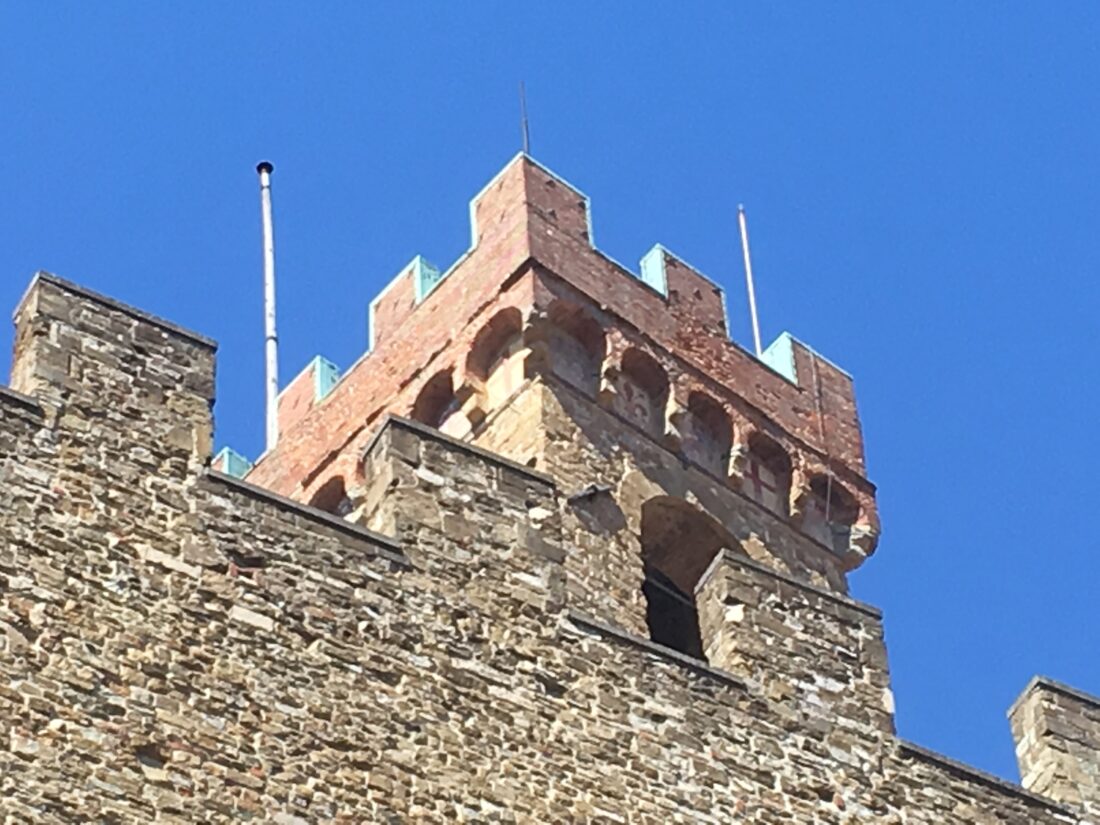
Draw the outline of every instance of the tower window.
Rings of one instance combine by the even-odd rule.
[[[699,659],[704,657],[697,610],[694,599],[679,589],[674,582],[657,568],[645,565],[643,591],[646,601],[646,619],[651,639],[658,643]]]

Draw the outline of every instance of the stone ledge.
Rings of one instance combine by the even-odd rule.
[[[735,564],[766,576],[783,582],[796,588],[859,612],[881,621],[883,614],[880,609],[872,605],[853,599],[848,596],[830,591],[800,580],[743,556],[738,556],[722,548],[704,572],[695,588],[696,595],[713,572],[723,562]]]
[[[1046,797],[1028,791],[1018,785],[906,740],[898,739],[897,744],[898,753],[904,758],[920,759],[934,764],[964,778],[978,783],[1028,802],[1071,817],[1076,821],[1076,816],[1073,810]]]
[[[25,410],[29,411],[42,418],[45,418],[45,410],[37,400],[30,396],[25,395],[5,386],[0,386],[0,404],[7,404],[20,407]]]
[[[354,538],[373,544],[378,555],[392,562],[408,568],[413,568],[412,562],[402,553],[400,543],[392,538],[375,532],[313,507],[305,505],[270,491],[215,470],[207,470],[204,478],[240,493],[336,530]]]
[[[747,691],[746,684],[733,675],[699,660],[621,629],[595,618],[571,609],[565,612],[565,618],[575,624],[649,653],[653,654],[705,676],[712,678],[743,691]]]
[[[1051,691],[1096,708],[1100,708],[1100,697],[1085,692],[1061,682],[1042,675],[1036,675],[1030,680],[1025,688],[1008,709],[1007,716],[1011,717],[1018,708],[1034,690],[1041,688]]]
[[[388,428],[392,426],[412,431],[419,435],[480,459],[518,473],[552,488],[556,488],[556,483],[549,475],[477,446],[445,434],[436,429],[416,421],[392,414],[385,414],[381,423],[362,451],[364,458],[372,451],[378,441]]]
[[[47,283],[83,298],[100,304],[108,308],[125,314],[135,319],[155,326],[173,334],[180,336],[211,350],[217,350],[218,343],[212,339],[134,307],[44,271],[37,271],[16,308],[12,317],[17,317],[30,293],[38,282]]]

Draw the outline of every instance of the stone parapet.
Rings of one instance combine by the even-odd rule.
[[[12,389],[43,402],[58,405],[62,427],[78,438],[94,438],[103,446],[113,433],[117,449],[128,450],[139,442],[166,446],[158,473],[180,477],[207,463],[212,450],[215,343],[207,338],[46,273],[38,273],[15,311],[16,341],[12,366]]]
[[[721,550],[700,580],[695,589],[704,652],[711,663],[733,673],[810,724],[829,725],[845,738],[855,732],[874,738],[893,732],[893,702],[880,613],[874,608],[778,573],[729,550]]]
[[[1036,676],[1008,711],[1023,787],[1065,804],[1083,809],[1100,820],[1100,698],[1083,692],[1046,677]]]
[[[362,459],[363,491],[350,518],[399,538],[403,549],[413,562],[427,571],[460,583],[502,608],[511,601],[520,612],[523,604],[551,614],[564,608],[564,550],[562,546],[560,505],[556,488],[548,476],[412,421],[389,415],[370,442]]]

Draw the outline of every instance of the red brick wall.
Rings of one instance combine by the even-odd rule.
[[[278,419],[280,432],[285,432],[310,412],[315,402],[315,365],[312,361],[307,367],[300,372],[281,392],[278,399]]]

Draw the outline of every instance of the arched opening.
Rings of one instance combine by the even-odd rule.
[[[646,620],[652,640],[697,658],[704,658],[694,591],[702,575],[722,548],[733,548],[738,545],[719,523],[682,500],[669,497],[661,497],[648,500],[641,509],[641,543],[645,578],[643,590],[647,606]]]
[[[438,372],[429,379],[421,389],[412,407],[411,418],[432,427],[442,428],[447,419],[456,411],[458,405],[454,394],[452,369],[446,369]]]
[[[466,368],[467,374],[482,384],[486,409],[492,409],[508,399],[519,387],[524,379],[524,367],[522,353],[522,315],[517,308],[507,308],[494,315],[478,333],[467,357]]]
[[[807,499],[803,507],[802,528],[803,532],[830,548],[839,555],[847,554],[850,542],[852,527],[857,519],[859,511],[858,502],[849,490],[830,475],[818,474],[810,479]]]
[[[340,476],[333,476],[324,482],[316,491],[309,501],[309,505],[320,510],[339,516],[347,515],[351,508],[346,492],[344,478]]]
[[[785,517],[788,513],[791,476],[791,462],[788,454],[777,442],[760,433],[753,433],[748,440],[748,450],[742,477],[742,490],[747,496],[778,515]]]
[[[594,397],[598,391],[601,371],[606,349],[605,334],[598,322],[579,306],[560,300],[551,304],[547,313],[549,324],[547,335],[551,369],[554,374],[590,397]]]
[[[628,349],[622,357],[614,410],[632,423],[654,436],[660,436],[664,434],[669,385],[666,373],[654,359],[637,349]]]
[[[728,472],[730,452],[732,444],[732,426],[729,416],[717,401],[702,392],[692,392],[688,399],[688,412],[683,429],[683,452],[688,459],[725,479]]]

